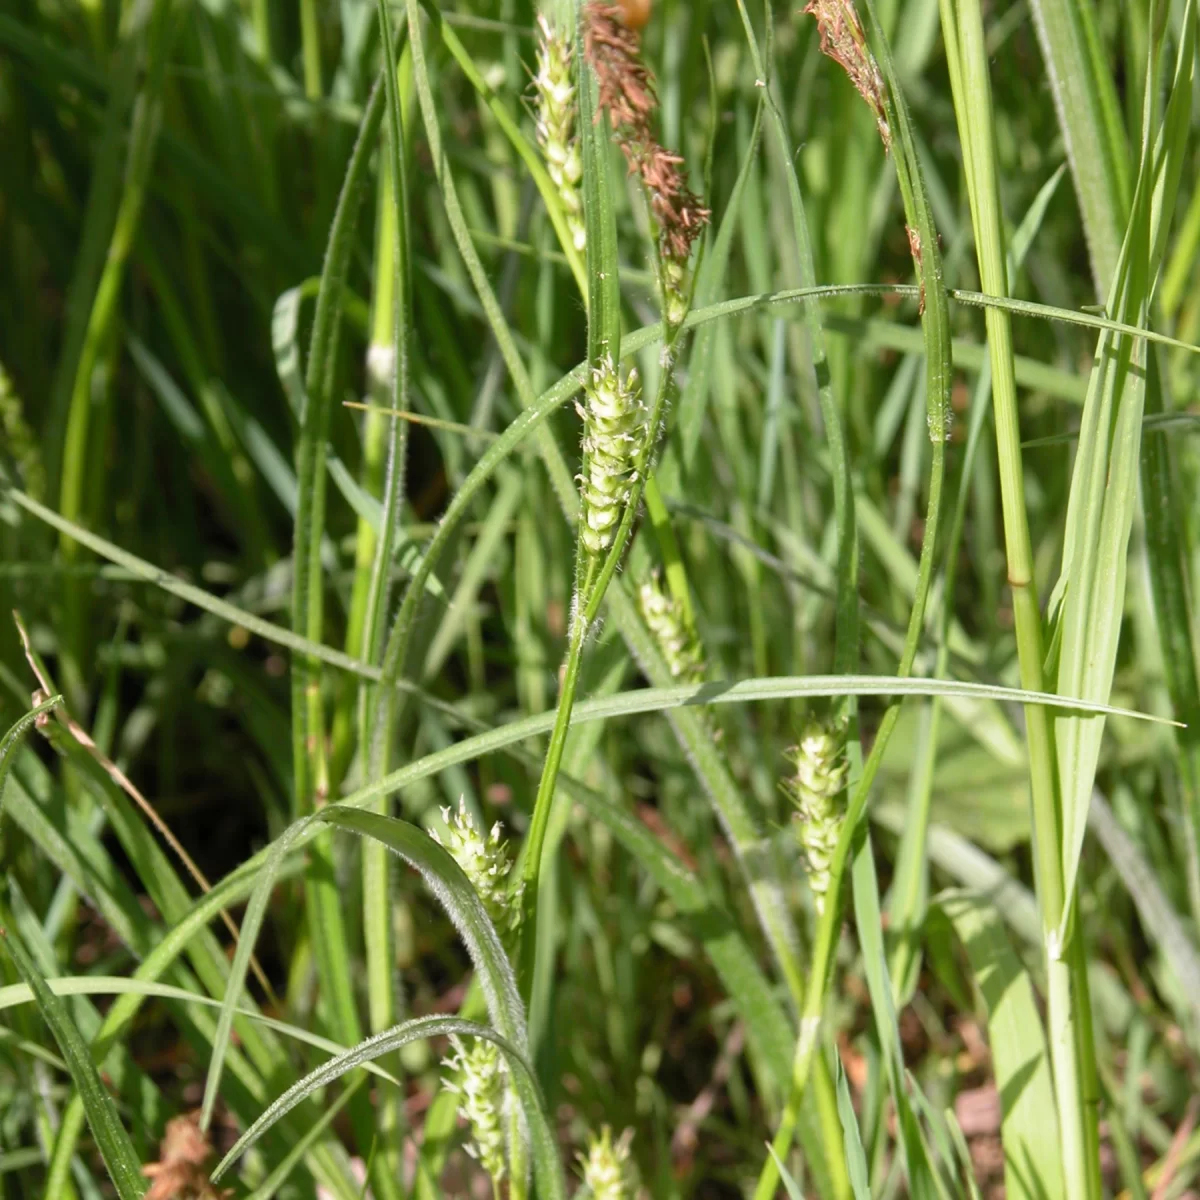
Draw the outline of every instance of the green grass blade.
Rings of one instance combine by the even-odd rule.
[[[1051,607],[1062,646],[1058,654],[1057,687],[1062,694],[1105,698],[1111,691],[1120,627],[1128,541],[1135,508],[1143,411],[1146,346],[1105,333],[1099,341],[1082,422],[1079,449],[1072,477],[1063,553],[1063,573]],[[1171,221],[1187,136],[1195,67],[1196,11],[1190,0],[1186,6],[1175,76],[1160,132],[1145,150],[1109,309],[1125,319],[1145,317],[1150,292],[1161,261],[1164,225]],[[1104,726],[1101,719],[1061,718],[1055,720],[1063,815],[1062,871],[1072,895]],[[1066,941],[1065,926],[1058,933]]]
[[[1157,945],[1180,985],[1179,992],[1189,1010],[1185,1016],[1193,1022],[1200,1018],[1200,953],[1180,916],[1176,913],[1151,864],[1133,840],[1122,828],[1105,799],[1098,793],[1093,795],[1089,812],[1089,827],[1103,846],[1121,881],[1133,900],[1142,926],[1151,942]]]
[[[55,996],[135,996],[140,999],[163,998],[206,1007],[219,1007],[221,1002],[211,997],[148,979],[90,975],[47,979],[45,983]],[[297,1041],[334,1055],[342,1053],[346,1048],[309,1030],[285,1021],[270,1017],[251,1009],[239,1009],[240,1015]],[[0,1011],[37,1000],[35,994],[27,984],[0,986]],[[392,1083],[399,1082],[388,1072],[372,1063],[371,1073]]]
[[[1034,1200],[1063,1194],[1063,1164],[1048,1053],[1034,990],[1022,963],[1015,953],[992,904],[979,893],[959,889],[941,893],[934,901],[952,924],[968,955],[973,976],[987,1010],[989,1046],[1003,1113],[1000,1133],[1004,1145],[1006,1194],[1016,1200]]]
[[[349,1082],[334,1101],[325,1108],[317,1122],[305,1130],[304,1134],[254,1191],[249,1194],[246,1200],[270,1200],[279,1194],[282,1187],[317,1142],[326,1135],[333,1123],[365,1082],[365,1075]],[[370,1070],[375,1064],[363,1063],[365,1069]],[[378,1155],[371,1162],[372,1168],[379,1159]]]
[[[4,791],[9,773],[12,769],[13,757],[29,730],[41,719],[51,714],[56,707],[62,703],[62,695],[55,694],[44,700],[26,713],[8,729],[0,743],[0,815],[3,814]]]
[[[326,458],[342,292],[352,247],[361,196],[385,111],[386,87],[378,80],[369,99],[348,164],[329,235],[313,319],[296,450],[298,501],[293,534],[294,567],[291,612],[293,632],[314,642],[322,642],[324,581],[322,555],[326,509]],[[313,848],[311,870],[305,884],[308,925],[322,991],[335,1034],[345,1044],[354,1044],[361,1039],[361,1027],[349,972],[344,969],[346,931],[328,843]],[[310,812],[328,792],[329,781],[324,749],[326,739],[318,663],[305,655],[294,655],[291,663],[293,810],[299,816]],[[219,1060],[225,1047],[214,1046],[214,1057]],[[204,1117],[211,1120],[211,1096]]]
[[[877,1035],[887,1072],[892,1103],[895,1107],[900,1136],[900,1145],[909,1192],[917,1200],[934,1200],[937,1195],[933,1172],[909,1094],[898,1025],[884,947],[882,921],[871,839],[863,837],[854,859],[852,877],[855,918]]]
[[[128,262],[149,187],[161,120],[161,92],[173,25],[166,0],[130,5],[121,23],[117,87],[108,115],[130,119],[128,147],[119,184],[120,194],[94,292],[85,300],[83,294],[74,297],[85,314],[76,359],[64,359],[63,372],[70,368],[69,401],[64,432],[60,487],[60,509],[71,519],[82,517],[96,444],[108,431],[95,428],[94,415],[106,412],[93,395],[94,376],[100,366],[104,349],[118,316],[118,304]],[[63,641],[65,687],[74,705],[81,699],[82,659],[86,652],[88,595],[78,587],[70,587],[65,594]],[[99,235],[108,201],[107,189],[115,186],[117,143],[105,145],[105,158],[97,179],[97,223],[90,232]],[[69,538],[60,543],[64,559],[70,564],[77,549]],[[94,262],[87,253],[80,260],[81,273],[89,271]],[[86,288],[92,280],[80,277],[77,281]],[[119,132],[110,126],[107,135]]]
[[[871,1200],[869,1180],[869,1170],[859,1130],[858,1119],[854,1109],[845,1073],[839,1056],[836,1065],[836,1079],[838,1112],[843,1131],[843,1141],[848,1173],[854,1200]]]
[[[1200,920],[1200,691],[1194,622],[1190,596],[1191,550],[1183,483],[1171,438],[1152,437],[1143,441],[1140,459],[1140,475],[1146,546],[1145,558],[1162,655],[1163,668],[1173,711],[1185,727],[1176,732],[1181,780],[1184,857],[1193,922]],[[1144,434],[1155,420],[1173,421],[1177,414],[1164,414],[1159,355],[1151,353],[1148,364]]]
[[[87,1047],[62,1000],[51,991],[44,978],[12,929],[0,930],[0,937],[19,974],[31,991],[38,1008],[66,1061],[90,1126],[112,1182],[121,1200],[138,1200],[147,1190],[148,1184],[130,1138],[89,1054]]]
[[[704,326],[695,338],[690,355],[688,377],[681,391],[674,419],[675,434],[684,468],[690,471],[699,447],[705,414],[713,388],[711,365],[716,346],[716,326]],[[741,215],[741,202],[761,142],[762,101],[755,108],[755,117],[746,153],[715,236],[699,268],[694,299],[697,311],[713,303],[725,281],[734,234]]]
[[[1107,296],[1116,273],[1122,238],[1122,226],[1130,201],[1129,147],[1120,119],[1113,78],[1099,59],[1095,12],[1091,0],[1033,0],[1031,8],[1065,141],[1089,249],[1098,299]]]
[[[440,19],[440,36],[446,48],[458,63],[468,80],[485,102],[504,135],[520,157],[534,182],[552,224],[563,255],[582,294],[586,295],[588,290],[585,268],[568,227],[560,195],[548,173],[537,148],[531,144],[502,100],[487,83],[476,64],[443,14]]]
[[[419,871],[459,931],[479,973],[490,1016],[497,1030],[524,1054],[527,1050],[527,1035],[524,1012],[511,967],[500,940],[483,905],[463,871],[449,853],[423,831],[403,821],[339,804],[328,807],[319,814],[319,820],[379,841]]]

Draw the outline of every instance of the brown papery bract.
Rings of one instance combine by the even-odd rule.
[[[680,156],[665,149],[658,140],[652,125],[657,103],[653,77],[640,58],[640,36],[623,22],[621,5],[595,0],[584,7],[583,31],[585,56],[596,75],[601,107],[608,112],[631,173],[639,175],[647,192],[651,210],[658,225],[660,250],[663,257],[686,264],[693,243],[710,219],[711,212],[687,186]]]

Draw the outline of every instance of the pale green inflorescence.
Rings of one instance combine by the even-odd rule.
[[[579,1157],[583,1173],[583,1194],[593,1200],[632,1200],[634,1193],[632,1179],[630,1145],[633,1130],[627,1130],[614,1144],[609,1127],[605,1126],[599,1137],[590,1136],[587,1154]]]
[[[584,469],[581,478],[581,538],[586,551],[595,557],[603,554],[612,544],[635,478],[634,460],[644,432],[645,414],[636,370],[630,370],[624,381],[609,358],[593,370],[585,391],[585,404],[578,409],[584,420]]]
[[[455,1035],[450,1038],[454,1053],[443,1062],[452,1074],[446,1086],[459,1095],[458,1113],[471,1131],[465,1150],[480,1163],[495,1185],[499,1185],[507,1170],[507,1135],[509,1094],[505,1065],[500,1051],[495,1043],[477,1037],[469,1048]]]
[[[686,682],[700,681],[704,673],[703,655],[694,635],[685,621],[681,605],[663,591],[657,572],[637,590],[639,607],[645,622],[653,636],[673,677]]]
[[[537,72],[534,78],[536,97],[535,123],[537,139],[547,164],[547,170],[558,192],[575,250],[582,251],[586,245],[581,192],[582,164],[579,140],[576,134],[576,91],[572,76],[572,49],[570,39],[555,28],[543,13],[537,17],[538,29]]]
[[[457,814],[444,807],[441,813],[449,831],[445,839],[435,830],[431,832],[434,840],[445,847],[461,868],[476,891],[497,930],[503,934],[514,932],[520,921],[520,891],[514,894],[509,891],[508,879],[512,866],[512,852],[502,836],[502,825],[496,821],[486,838],[477,828],[466,808],[465,801],[461,800]]]
[[[836,728],[815,721],[807,728],[798,745],[791,752],[795,766],[795,774],[784,782],[784,788],[795,805],[796,831],[817,910],[823,913],[830,882],[830,866],[841,830],[844,814],[844,791],[848,768],[844,757],[842,740]]]

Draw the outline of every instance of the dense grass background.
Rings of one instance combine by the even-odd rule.
[[[211,1196],[202,1157],[159,1150],[168,1119],[197,1110],[218,1154],[331,1054],[396,1026],[374,1073],[307,1082],[222,1184],[239,1196],[489,1195],[441,1065],[449,1035],[478,1020],[502,1035],[529,1122],[500,1191],[549,1197],[577,1187],[576,1156],[604,1126],[629,1131],[638,1184],[654,1197],[772,1196],[777,1172],[803,1196],[1185,1196],[1200,1174],[1200,706],[1192,611],[1199,566],[1195,421],[1200,292],[1193,3],[1143,0],[881,0],[859,11],[879,65],[878,114],[822,50],[817,18],[788,6],[657,0],[641,37],[657,86],[656,126],[714,215],[694,264],[693,328],[661,352],[654,230],[642,193],[583,100],[586,254],[567,238],[534,136],[535,10],[522,0],[429,4],[11,0],[0,15],[0,591],[20,619],[0,633],[3,791],[0,1026],[0,1188],[5,1196],[138,1196],[143,1162],[190,1163],[159,1196]],[[667,390],[653,479],[591,636],[571,654],[577,535],[561,510],[581,458],[574,368],[620,342],[649,400]],[[516,855],[532,825],[545,847],[522,860],[524,932],[506,927],[517,896],[487,906],[433,841],[460,800],[483,831],[499,819]],[[822,908],[808,882],[791,751],[817,721],[834,730],[833,886]],[[657,572],[704,664],[675,676],[633,596]],[[864,292],[772,297],[790,289],[863,284]],[[1091,703],[1020,705],[1015,688]],[[21,724],[39,685],[62,702]],[[570,34],[575,11],[566,1],[545,11]]]

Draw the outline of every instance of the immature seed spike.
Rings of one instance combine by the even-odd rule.
[[[460,1096],[458,1112],[470,1130],[470,1138],[464,1149],[479,1162],[497,1187],[505,1175],[507,1168],[507,1150],[506,1131],[510,1093],[506,1079],[506,1070],[500,1050],[495,1043],[478,1038],[468,1048],[456,1035],[450,1038],[454,1054],[442,1062],[451,1074],[446,1087]]]
[[[657,572],[638,589],[639,605],[643,618],[654,637],[673,677],[685,681],[698,681],[704,674],[703,653],[694,635],[685,621],[681,605],[664,592]]]
[[[594,369],[585,388],[586,403],[580,410],[584,418],[584,469],[581,478],[581,539],[587,552],[595,557],[603,554],[612,544],[635,478],[634,461],[644,433],[645,414],[636,370],[631,370],[623,381],[610,358]]]
[[[536,94],[536,135],[550,174],[561,200],[575,249],[582,252],[586,244],[580,187],[582,165],[579,142],[576,132],[576,91],[572,76],[572,47],[569,39],[553,27],[544,14],[538,13],[537,73],[534,78]]]
[[[628,1128],[614,1143],[610,1127],[604,1126],[599,1137],[589,1136],[588,1152],[579,1156],[583,1174],[583,1194],[594,1200],[629,1200],[633,1195],[630,1144],[634,1132]]]
[[[790,752],[795,768],[794,774],[782,786],[794,804],[797,836],[818,913],[823,912],[830,883],[830,868],[844,819],[844,792],[848,767],[844,757],[843,737],[840,729],[814,721],[806,729],[798,745]]]
[[[512,866],[512,854],[502,835],[502,825],[497,821],[486,837],[477,829],[462,799],[456,814],[448,807],[442,809],[442,815],[449,831],[445,842],[436,829],[430,835],[449,852],[467,876],[497,929],[501,934],[513,932],[519,926],[521,910],[519,888],[515,896],[510,893],[508,881]]]

